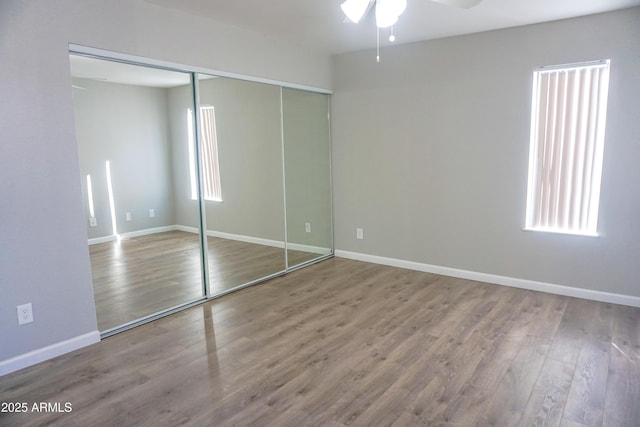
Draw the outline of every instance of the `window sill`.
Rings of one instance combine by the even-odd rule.
[[[568,230],[545,228],[533,228],[523,227],[521,231],[528,232],[538,232],[552,234],[556,234],[576,236],[587,237],[599,237],[599,235],[596,231],[596,233]]]

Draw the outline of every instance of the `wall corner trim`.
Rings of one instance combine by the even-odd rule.
[[[354,252],[335,249],[335,257],[361,261],[442,275],[506,286],[566,296],[635,307],[640,307],[640,297],[567,286],[510,277],[484,273],[439,266],[404,260]]]
[[[100,332],[96,330],[91,332],[32,351],[6,360],[0,361],[0,376],[2,376],[39,363],[73,351],[90,345],[100,341]]]

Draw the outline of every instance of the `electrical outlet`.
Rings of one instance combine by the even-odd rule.
[[[89,226],[92,227],[96,227],[97,225],[97,221],[95,217],[90,217],[89,220]]]
[[[155,217],[155,210],[153,209],[149,209],[149,217]]]
[[[33,322],[32,303],[20,305],[17,308],[18,324],[21,325]]]
[[[363,229],[361,228],[356,228],[356,237],[358,240],[362,240],[364,239],[363,234]]]
[[[311,231],[311,224],[310,222],[306,222],[305,225],[305,232],[310,233]]]
[[[131,212],[126,212],[126,221],[131,221],[132,219],[132,217]]]

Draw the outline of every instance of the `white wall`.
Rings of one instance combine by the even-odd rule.
[[[95,340],[96,322],[92,290],[75,131],[67,44],[72,43],[167,61],[324,88],[331,88],[331,60],[328,56],[314,53],[289,42],[270,38],[135,0],[31,0],[2,0],[0,6],[0,173],[0,374]],[[17,326],[16,305],[33,302],[35,323],[24,326]]]
[[[470,271],[636,297],[634,304],[640,302],[640,262],[640,166],[640,7],[607,14],[406,45],[382,50],[379,65],[372,50],[334,57],[334,94],[332,100],[334,195],[336,249]],[[532,73],[537,66],[611,58],[611,74],[598,238],[523,232],[528,160]],[[355,240],[355,227],[364,227],[364,240]]]

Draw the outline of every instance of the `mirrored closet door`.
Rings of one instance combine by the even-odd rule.
[[[77,135],[98,326],[104,336],[257,283],[333,255],[331,210],[329,96],[325,94],[265,83],[131,62],[81,52],[70,55]]]
[[[329,97],[325,94],[289,88],[282,88],[283,134],[283,146],[285,169],[287,251],[288,268],[292,268],[332,253],[332,226],[330,148]]]
[[[179,155],[188,142],[173,125],[172,114],[180,114],[184,126],[187,114],[177,111],[169,94],[176,88],[190,88],[191,74],[74,55],[70,55],[76,130],[85,205],[87,230],[99,331],[107,331],[159,312],[202,298],[203,294],[200,241],[197,210],[190,216],[178,215],[188,206],[199,203],[189,190],[181,185],[189,170],[189,158]],[[188,89],[186,103],[194,105]]]
[[[282,135],[280,108],[280,86],[208,75],[198,74],[198,85],[202,155],[201,160],[204,184],[205,219],[208,250],[208,276],[210,294],[216,294],[286,271],[284,246],[285,234],[283,174],[281,141]]]

